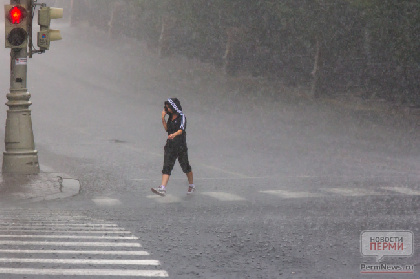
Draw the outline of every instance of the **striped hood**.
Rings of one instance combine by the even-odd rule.
[[[171,107],[172,111],[179,115],[181,115],[183,114],[182,109],[180,102],[177,98],[170,98],[165,102],[165,106],[167,104]]]
[[[169,98],[166,102],[165,100],[165,105],[169,105],[169,106],[172,110],[172,111],[180,116],[182,120],[180,128],[183,130],[185,130],[186,126],[186,119],[184,114],[182,111],[182,107],[179,100],[176,98]]]

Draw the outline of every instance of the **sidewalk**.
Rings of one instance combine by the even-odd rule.
[[[71,178],[69,178],[66,174],[42,172],[36,175],[1,174],[0,175],[0,204],[6,204],[20,202],[37,202],[47,200],[62,199],[77,195],[80,190],[80,184],[78,180]]]

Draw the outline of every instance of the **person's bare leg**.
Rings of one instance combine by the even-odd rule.
[[[156,194],[161,196],[165,196],[166,194],[166,186],[169,180],[169,175],[165,174],[162,174],[162,182],[161,186],[160,186],[156,188],[151,188],[151,191]]]
[[[161,185],[166,187],[168,183],[169,179],[170,176],[166,174],[163,174],[162,177],[162,183]]]
[[[188,179],[189,184],[192,185],[193,183],[193,172],[192,171],[186,174]]]
[[[194,184],[193,183],[193,175],[192,171],[186,174],[188,179],[189,184],[189,188],[188,189],[187,194],[192,194],[194,192],[195,188]]]

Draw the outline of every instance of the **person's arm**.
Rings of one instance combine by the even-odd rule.
[[[169,139],[173,139],[177,136],[181,135],[183,131],[181,128],[179,131],[178,129],[178,131],[174,133],[169,135],[168,138]]]
[[[179,127],[177,131],[177,132],[174,133],[169,135],[168,138],[169,139],[173,139],[177,136],[181,135],[183,132],[185,128],[185,126],[186,120],[185,115],[181,114],[180,118],[181,117],[182,117]]]
[[[167,130],[167,124],[165,118],[166,114],[167,114],[165,110],[163,110],[162,113],[162,123],[165,130],[166,132]]]

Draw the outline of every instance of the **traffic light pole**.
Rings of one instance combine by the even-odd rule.
[[[31,96],[27,89],[27,68],[28,54],[27,47],[23,48],[12,48],[10,54],[11,58],[10,65],[10,92],[7,96],[8,102],[5,104],[8,106],[5,135],[5,151],[3,154],[3,160],[2,173],[32,174],[36,174],[40,172],[37,152],[35,148],[32,126],[31,111],[29,107],[32,103],[29,101]],[[30,6],[31,0],[21,0],[20,3]]]

